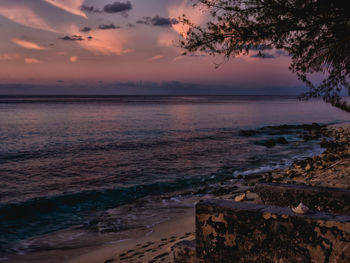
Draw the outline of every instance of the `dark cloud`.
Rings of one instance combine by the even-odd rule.
[[[94,8],[96,7],[91,6],[87,6],[83,5],[82,7],[81,5],[81,11],[95,13],[100,13],[103,12],[99,9]]]
[[[276,57],[272,54],[268,53],[264,53],[259,51],[258,53],[250,56],[250,57],[254,58],[269,59],[275,58]]]
[[[99,25],[99,29],[103,30],[114,29],[120,29],[120,28],[119,26],[115,26],[115,25],[111,23],[112,24],[103,24]]]
[[[139,20],[135,22],[138,24],[144,24],[148,25],[149,23],[145,20]]]
[[[88,32],[92,30],[93,29],[89,27],[85,27],[80,30],[82,32]]]
[[[171,26],[173,24],[177,24],[180,23],[176,20],[178,19],[172,18],[173,19],[167,18],[156,16],[154,17],[153,17],[151,21],[152,25],[157,26]]]
[[[270,50],[273,48],[269,45],[263,44],[259,44],[257,45],[242,45],[242,48],[254,51],[269,50]]]
[[[164,27],[169,27],[174,24],[178,24],[179,23],[177,19],[173,18],[168,18],[157,16],[152,17],[143,17],[143,19],[141,20],[136,21],[136,23],[141,24],[157,26]]]
[[[131,28],[135,28],[135,25],[130,23],[126,25],[128,26],[127,27]]]
[[[275,58],[283,56],[290,56],[286,51],[282,50],[276,50],[273,52],[268,53],[266,52],[260,51],[256,54],[255,54],[250,57],[257,58],[268,59]]]
[[[79,35],[73,35],[71,36],[66,36],[60,39],[63,39],[61,40],[76,41],[81,41],[85,39],[81,36]]]
[[[92,40],[94,38],[92,36],[88,36],[87,38],[88,40]]]
[[[132,9],[132,6],[130,2],[128,1],[124,3],[122,2],[115,2],[111,4],[108,4],[104,6],[103,11],[107,13],[117,13],[124,12],[128,11]]]

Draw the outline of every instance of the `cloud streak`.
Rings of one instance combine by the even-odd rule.
[[[15,39],[12,39],[12,42],[19,46],[20,46],[27,49],[40,50],[46,50],[47,48],[40,46],[36,43],[30,41],[18,39],[17,38],[13,38]]]
[[[165,57],[162,55],[158,55],[154,56],[148,60],[153,61],[159,60]]]
[[[126,32],[120,31],[114,31],[113,34],[107,30],[92,30],[91,33],[94,37],[89,41],[76,41],[81,47],[97,55],[122,55],[131,52],[130,48],[126,48],[130,43],[129,37]]]
[[[65,11],[74,15],[80,16],[85,18],[87,17],[85,13],[81,11],[81,6],[83,5],[84,1],[85,0],[44,0],[45,2],[50,4]]]
[[[0,61],[7,61],[16,60],[20,58],[20,54],[16,53],[4,53],[0,54]]]
[[[41,63],[41,61],[37,59],[33,58],[25,58],[24,60],[26,64],[37,64]]]
[[[21,6],[15,5],[14,6],[0,7],[0,15],[10,20],[15,23],[28,27],[47,31],[56,32],[58,31],[54,29],[47,24],[46,21],[37,14],[30,8],[25,6]]]

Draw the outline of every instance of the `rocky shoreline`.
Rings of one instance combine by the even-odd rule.
[[[184,242],[177,243],[174,248],[174,263],[212,262],[284,262],[349,262],[350,258],[350,181],[349,177],[350,155],[350,130],[342,127],[327,129],[319,129],[313,134],[324,137],[320,144],[325,150],[322,154],[302,160],[294,161],[291,167],[284,169],[255,175],[249,178],[241,178],[250,188],[234,197],[234,202],[219,198],[208,200],[201,200],[196,206],[196,239],[188,243]],[[265,147],[274,147],[271,145]]]
[[[310,125],[286,125],[265,127],[257,130],[241,131],[240,136],[255,136],[262,133],[270,135],[278,139],[271,139],[265,147],[273,147],[280,143],[284,143],[283,135],[294,132],[299,131],[300,138],[305,141],[319,139],[321,148],[325,148],[323,153],[314,157],[301,160],[294,161],[291,166],[285,169],[276,169],[270,172],[260,173],[243,176],[239,175],[234,178],[229,178],[221,182],[219,186],[214,186],[209,189],[198,189],[193,191],[193,195],[206,192],[210,195],[220,199],[231,199],[237,202],[258,203],[262,203],[259,197],[255,192],[255,186],[260,183],[284,183],[311,186],[339,187],[343,188],[350,189],[350,178],[348,175],[350,171],[350,129],[343,127],[326,127],[315,123]],[[173,250],[173,246],[168,246],[166,252],[162,249],[151,252],[162,256],[158,257],[147,257],[147,251],[142,251],[148,260],[139,262],[172,262],[172,253],[164,254]],[[136,259],[132,257],[118,257],[124,254],[119,254],[112,258],[107,262],[131,262]],[[187,236],[185,240],[194,240],[194,233]]]
[[[239,175],[234,178],[229,178],[221,182],[219,186],[213,186],[209,189],[198,189],[192,192],[193,194],[206,193],[219,199],[230,199],[239,202],[255,204],[262,204],[260,197],[255,192],[256,185],[263,183],[278,183],[311,186],[337,187],[350,189],[350,176],[348,176],[350,169],[350,129],[343,127],[326,127],[315,123],[310,125],[290,125],[272,126],[261,128],[257,130],[241,131],[240,136],[255,136],[262,133],[272,135],[275,139],[268,140],[266,147],[273,147],[280,143],[284,143],[283,135],[294,132],[299,131],[300,138],[305,141],[319,139],[321,148],[325,148],[323,153],[314,157],[301,160],[294,161],[290,167],[283,169],[278,169],[268,172],[252,174],[244,176]],[[143,255],[148,258],[146,261],[142,260],[139,262],[173,262],[172,254],[173,246],[167,246],[167,252],[162,249],[152,252],[160,257],[147,257],[147,251],[142,251]],[[131,256],[126,258],[123,253],[109,259],[107,262],[131,262],[136,259]],[[192,240],[195,238],[194,234],[188,235],[185,240]]]
[[[264,181],[273,182],[295,184],[303,184],[311,186],[319,186],[343,188],[350,189],[350,178],[349,174],[350,170],[350,129],[342,127],[331,127],[325,130],[322,130],[322,136],[326,138],[321,141],[320,146],[326,150],[323,153],[317,156],[303,160],[294,162],[291,167],[281,170],[276,170],[271,173],[264,174]]]

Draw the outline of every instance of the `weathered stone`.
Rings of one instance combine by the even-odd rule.
[[[174,263],[197,263],[196,258],[196,243],[193,239],[193,241],[182,241],[180,242],[175,244],[173,248],[174,259]]]
[[[310,171],[312,168],[312,166],[308,163],[305,167],[306,172],[307,171]]]
[[[300,214],[304,214],[308,213],[308,212],[310,209],[302,203],[301,203],[296,207],[292,208],[292,211],[295,213]]]
[[[247,197],[245,193],[235,196],[234,201],[239,202],[241,202],[247,199]]]
[[[298,262],[334,262],[341,263],[350,262],[350,216],[338,216],[321,212],[312,211],[305,215],[296,215],[288,208],[234,202],[223,200],[207,200],[199,202],[196,206],[196,250],[197,258],[208,263],[258,262],[259,263],[286,262],[291,263]]]
[[[314,187],[302,185],[297,185],[269,183],[257,183],[254,190],[260,197],[264,204],[286,207],[295,207],[301,202],[313,210],[317,210],[350,216],[350,190],[348,189],[321,187]]]

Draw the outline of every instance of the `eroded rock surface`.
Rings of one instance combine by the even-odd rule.
[[[341,263],[350,262],[350,216],[340,216],[314,211],[304,215],[296,215],[288,208],[234,202],[223,200],[208,200],[199,202],[196,207],[196,253],[199,260],[205,262],[217,262],[221,263],[236,262],[334,262]]]
[[[259,183],[255,186],[254,190],[259,196],[263,203],[267,205],[273,205],[285,207],[295,207],[301,202],[313,210],[328,212],[350,216],[350,189],[344,189],[324,187],[314,187],[302,185],[281,184],[273,183]]]

